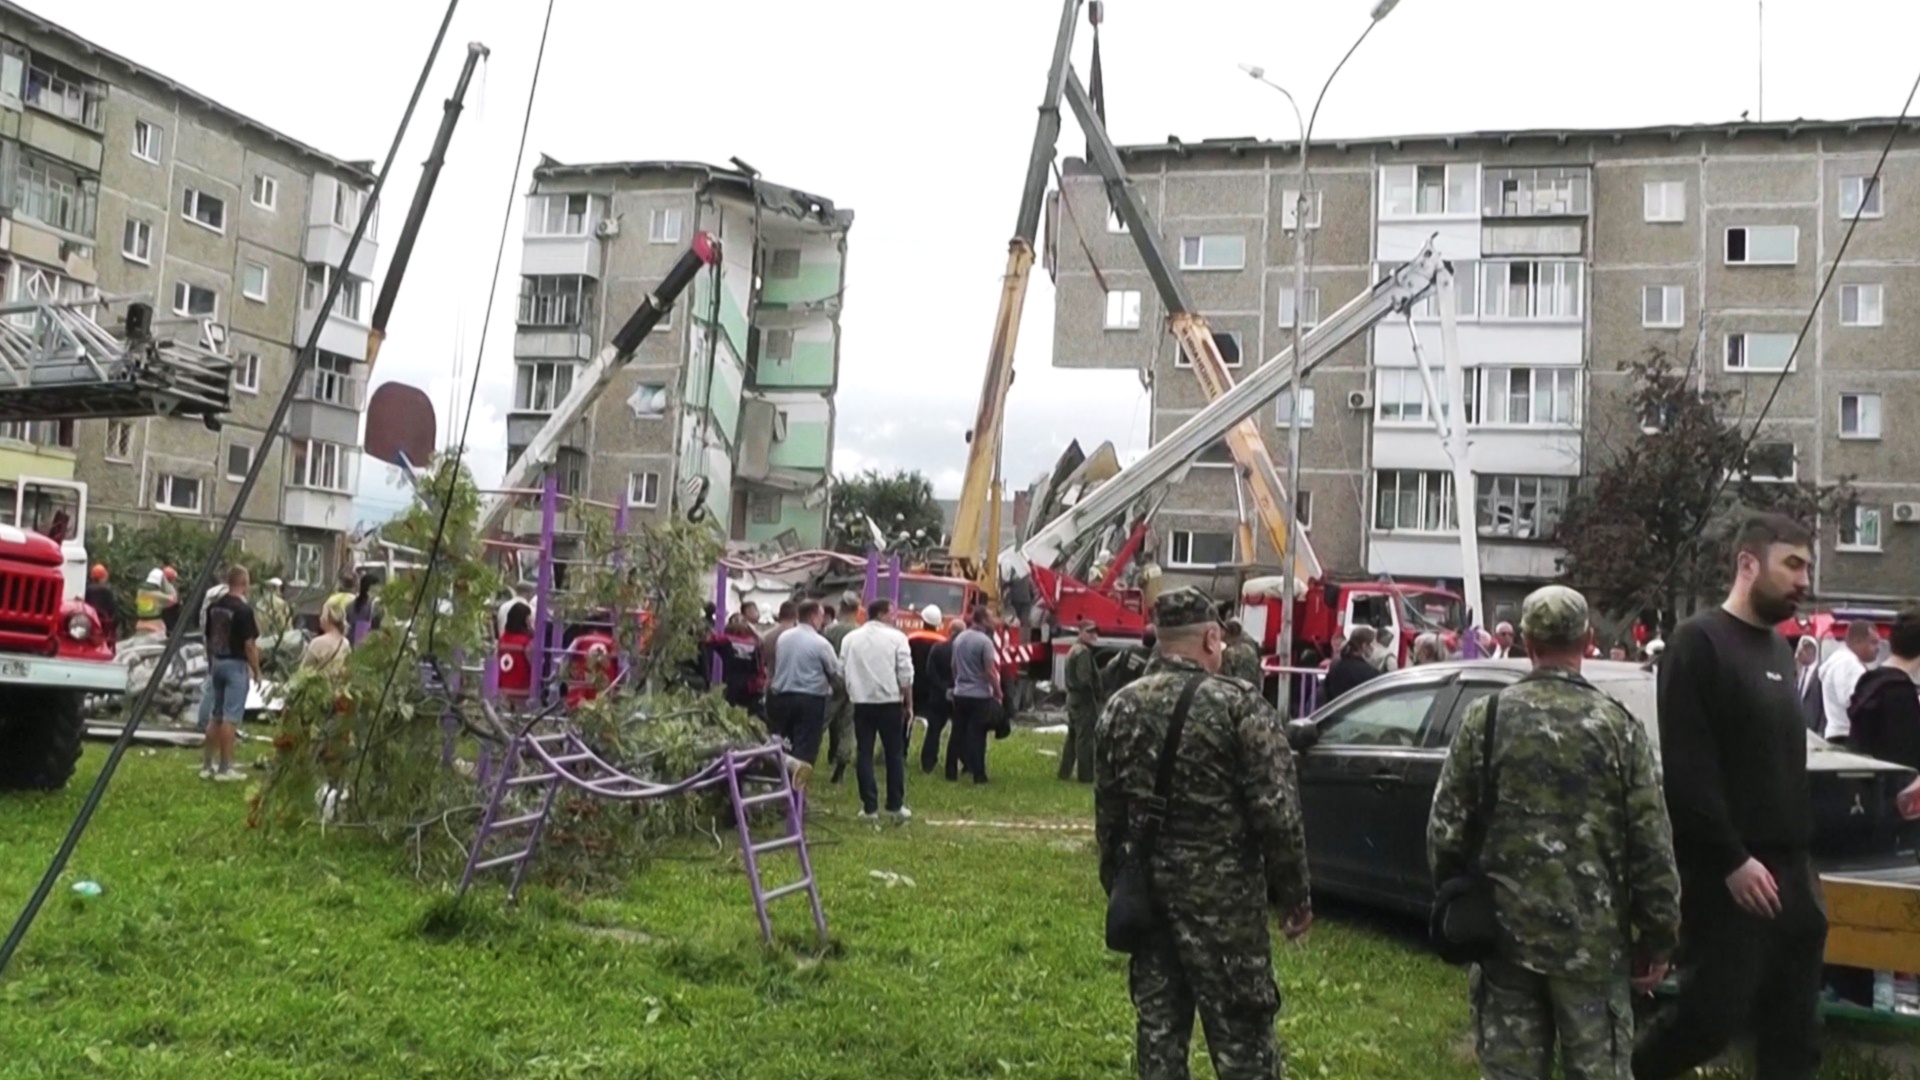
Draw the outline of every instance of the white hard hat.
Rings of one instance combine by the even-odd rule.
[[[941,609],[937,605],[929,604],[922,609],[920,616],[923,622],[930,625],[938,625],[942,617]]]
[[[156,567],[150,571],[145,580],[146,585],[154,587],[158,587],[164,585],[164,575],[162,570]]]

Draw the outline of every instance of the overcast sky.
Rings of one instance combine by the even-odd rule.
[[[857,212],[849,246],[835,471],[905,467],[925,471],[943,496],[956,491],[1059,6],[1056,0],[973,0],[968,4],[862,0],[640,0],[624,3],[558,0],[522,173],[512,163],[546,6],[543,0],[464,0],[386,192],[380,255],[384,265],[469,40],[491,46],[492,58],[472,93],[381,354],[375,381],[406,380],[433,395],[446,439],[456,372],[481,372],[470,450],[483,483],[503,468],[523,192],[541,152],[565,161],[744,158],[771,180],[815,192]],[[1404,0],[1342,71],[1322,106],[1315,137],[1480,129],[1724,121],[1757,108],[1758,0]],[[60,23],[320,149],[346,159],[382,158],[444,8],[440,0],[24,0]],[[1306,107],[1367,19],[1372,0],[1109,0],[1102,44],[1110,129],[1120,144],[1224,136],[1294,137],[1294,118],[1282,99],[1238,71],[1238,62],[1261,64]],[[1913,79],[1920,7],[1914,0],[1771,0],[1765,4],[1765,119],[1896,114]],[[1048,468],[1068,439],[1113,440],[1124,456],[1146,446],[1146,396],[1134,374],[1051,370],[1052,288],[1038,273],[1028,297],[1006,430],[1007,475],[1022,482]],[[506,261],[491,280],[500,222],[512,197]],[[481,327],[490,289],[500,298],[483,345]],[[1069,118],[1062,155],[1085,145]],[[1090,39],[1083,22],[1076,57],[1084,76]],[[377,468],[368,468],[363,495],[378,495]]]

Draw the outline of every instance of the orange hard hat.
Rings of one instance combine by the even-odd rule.
[[[90,576],[93,581],[100,582],[106,581],[109,575],[106,565],[97,563],[91,567]]]

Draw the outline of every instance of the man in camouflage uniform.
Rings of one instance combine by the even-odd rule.
[[[1224,651],[1222,655],[1221,674],[1253,684],[1258,689],[1263,683],[1264,679],[1259,648],[1244,632],[1242,624],[1236,619],[1229,619],[1225,625]]]
[[[1094,776],[1094,729],[1098,721],[1101,699],[1100,673],[1095,652],[1098,634],[1096,626],[1091,620],[1081,623],[1078,639],[1066,658],[1064,682],[1067,697],[1068,731],[1062,750],[1058,778],[1065,781],[1076,776],[1081,783],[1091,783]]]
[[[1283,930],[1290,939],[1304,934],[1312,923],[1305,841],[1292,754],[1275,713],[1248,683],[1217,676],[1223,634],[1210,601],[1196,589],[1180,589],[1158,596],[1153,607],[1159,646],[1144,675],[1110,699],[1095,729],[1095,814],[1102,886],[1109,890],[1145,820],[1171,716],[1188,681],[1200,676],[1177,749],[1172,791],[1149,870],[1162,931],[1158,942],[1131,956],[1130,991],[1137,1014],[1136,1058],[1141,1080],[1187,1080],[1189,1048],[1196,1009],[1204,1028],[1210,1057],[1219,1080],[1275,1080],[1282,1071],[1273,1025],[1281,1003],[1271,967],[1268,909],[1284,913]]]
[[[852,760],[855,742],[853,730],[853,707],[844,684],[835,684],[830,698],[827,721],[829,745],[828,756],[833,765],[831,784],[842,783],[848,763]],[[821,633],[836,655],[840,654],[842,641],[860,624],[862,605],[859,595],[849,591],[840,597],[836,620]]]
[[[1481,1074],[1489,1080],[1547,1080],[1557,1050],[1566,1080],[1631,1080],[1633,1037],[1632,989],[1648,993],[1664,976],[1680,930],[1679,885],[1666,809],[1649,736],[1625,708],[1580,677],[1581,662],[1591,637],[1587,604],[1579,592],[1549,585],[1530,594],[1522,605],[1521,634],[1534,671],[1498,695],[1490,779],[1481,762],[1489,698],[1471,704],[1443,767],[1428,825],[1429,858],[1436,884],[1468,871],[1479,835],[1483,870],[1493,880],[1500,937],[1495,957],[1473,968],[1470,986]],[[1491,820],[1481,820],[1482,784],[1496,784]]]
[[[1109,699],[1144,674],[1153,654],[1156,643],[1155,629],[1150,626],[1144,630],[1140,645],[1118,651],[1101,669],[1100,680],[1103,693]]]

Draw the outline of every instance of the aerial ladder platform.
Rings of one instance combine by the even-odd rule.
[[[71,300],[32,299],[0,304],[0,417],[12,421],[160,417],[197,418],[214,429],[231,406],[232,361],[224,355],[224,330],[211,320],[167,319],[156,324],[150,304],[124,297],[94,297]],[[118,335],[101,321],[116,304],[122,305]]]

